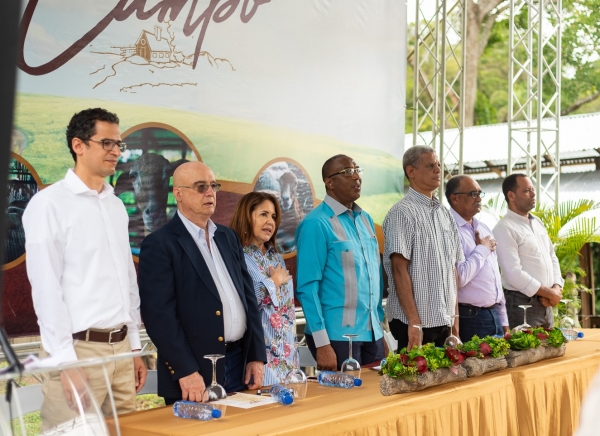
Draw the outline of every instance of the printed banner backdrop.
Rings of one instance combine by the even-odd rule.
[[[291,272],[295,272],[295,227],[326,195],[320,174],[322,163],[333,154],[349,154],[364,170],[360,204],[380,225],[388,210],[399,198],[403,183],[402,165],[405,89],[406,5],[396,0],[106,0],[30,0],[24,4],[21,25],[22,42],[12,143],[13,161],[10,168],[8,214],[10,224],[5,247],[3,319],[9,335],[35,334],[38,330],[26,274],[24,240],[21,217],[31,195],[62,178],[73,163],[65,141],[65,128],[75,111],[98,106],[119,114],[122,136],[129,146],[110,181],[130,214],[130,243],[134,256],[138,254],[142,239],[172,218],[176,205],[171,193],[173,170],[184,161],[201,160],[211,167],[222,186],[214,221],[227,225],[236,204],[243,194],[253,190],[271,190],[280,200],[284,217],[278,234],[279,246]]]

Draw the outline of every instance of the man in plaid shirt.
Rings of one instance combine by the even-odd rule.
[[[440,163],[434,149],[424,146],[413,146],[406,151],[403,158],[403,168],[410,185],[409,192],[389,210],[383,224],[385,244],[384,264],[388,277],[390,290],[386,309],[391,332],[398,341],[398,350],[406,346],[409,350],[420,343],[434,342],[438,346],[442,346],[453,324],[454,335],[458,335],[458,321],[452,321],[452,315],[457,314],[457,295],[456,262],[464,260],[459,237],[453,217],[434,195],[441,182],[442,173]],[[419,330],[415,325],[421,325],[423,337],[420,337]]]

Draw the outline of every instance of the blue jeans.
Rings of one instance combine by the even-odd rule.
[[[460,337],[463,342],[469,341],[475,334],[481,338],[488,335],[492,336],[497,335],[503,336],[504,332],[502,326],[498,313],[495,307],[487,309],[459,304],[459,333]]]

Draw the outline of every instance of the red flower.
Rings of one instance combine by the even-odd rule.
[[[477,351],[475,350],[469,350],[471,351],[467,351],[466,354],[467,357],[473,357],[477,356]]]
[[[283,321],[281,315],[277,313],[273,313],[270,317],[270,322],[273,328],[277,329],[282,327],[283,323]]]
[[[463,354],[457,350],[450,347],[447,347],[445,351],[446,356],[449,358],[454,365],[458,365],[462,363],[463,362],[465,358]]]
[[[413,359],[413,361],[417,368],[418,373],[422,374],[423,373],[427,372],[427,364],[426,359],[422,356],[418,356]]]
[[[400,354],[400,360],[403,365],[407,366],[410,360],[409,356],[405,354]]]
[[[539,340],[544,340],[548,338],[548,335],[544,333],[537,333],[536,335]]]
[[[278,366],[280,364],[280,360],[278,358],[274,358],[272,361],[272,363],[276,366]]]
[[[290,355],[292,347],[290,344],[286,343],[284,345],[284,355],[286,358]]]
[[[554,330],[549,328],[543,327],[546,332],[552,332],[550,331]]]
[[[532,334],[532,330],[528,329],[523,330],[523,332],[527,334]]]
[[[485,356],[487,356],[492,350],[488,343],[483,342],[479,344],[479,346],[480,352]]]

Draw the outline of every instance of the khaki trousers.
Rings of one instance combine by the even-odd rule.
[[[42,430],[45,431],[55,427],[63,422],[70,421],[79,416],[79,411],[70,409],[67,404],[61,380],[59,370],[43,374],[43,385],[44,401],[41,408]],[[135,402],[136,398],[133,359],[129,358],[119,359],[104,364],[113,393],[116,409],[118,414],[131,412],[136,410]],[[131,352],[129,338],[114,344],[81,341],[75,340],[74,345],[77,356],[80,360],[93,358],[104,357]],[[93,393],[93,398],[105,416],[112,416],[112,409],[108,389],[102,365],[96,365],[83,368],[88,378],[89,385]],[[92,404],[86,412],[94,414],[96,410]],[[43,349],[39,357],[47,356]]]

